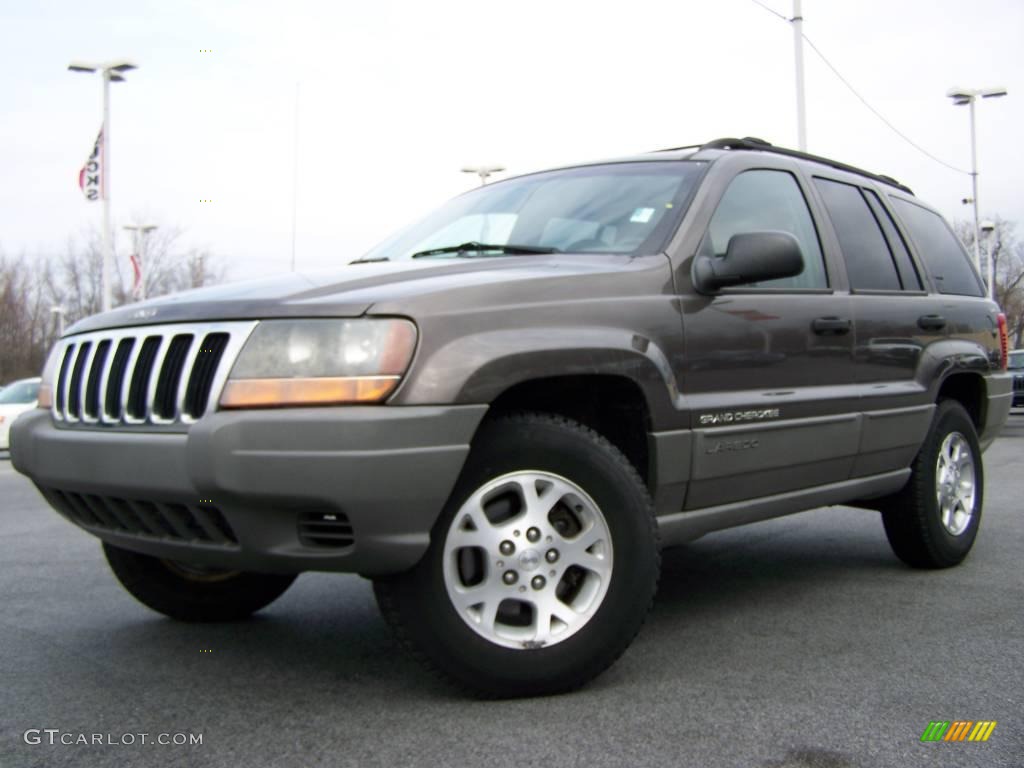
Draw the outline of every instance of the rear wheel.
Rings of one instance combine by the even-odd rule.
[[[297,575],[263,574],[208,568],[158,558],[126,550],[104,542],[103,549],[109,565],[123,587],[140,602],[154,610],[175,619],[192,622],[232,621],[244,618],[268,605],[285,592]]]
[[[604,438],[575,422],[538,413],[501,418],[483,427],[451,500],[435,527],[430,549],[413,571],[374,584],[383,613],[418,657],[465,687],[486,696],[508,697],[560,692],[580,686],[610,666],[632,641],[649,609],[656,588],[659,558],[651,501],[644,484],[628,460]]]
[[[968,414],[958,402],[945,400],[938,403],[931,428],[912,466],[912,475],[904,489],[886,502],[883,511],[883,520],[888,539],[896,555],[908,565],[921,568],[941,568],[960,564],[972,547],[980,524],[983,496],[983,465],[975,428]]]

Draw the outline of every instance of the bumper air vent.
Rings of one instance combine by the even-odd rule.
[[[300,542],[305,546],[336,549],[351,547],[354,543],[353,531],[348,519],[342,512],[314,512],[301,515],[298,524],[298,533]]]

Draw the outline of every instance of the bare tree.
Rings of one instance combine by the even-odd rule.
[[[207,251],[184,245],[184,232],[180,228],[161,226],[146,237],[144,251],[140,256],[146,296],[152,297],[217,283],[224,279],[225,270]],[[116,257],[115,274],[115,286],[120,287],[120,297],[115,297],[115,303],[125,303],[131,300],[131,270],[129,264],[129,253]]]
[[[67,324],[99,312],[101,305],[101,285],[102,243],[98,232],[92,232],[82,240],[69,239],[63,253],[31,259],[7,257],[0,251],[0,384],[21,377],[38,375],[58,334],[57,318],[52,310],[60,307]],[[143,266],[148,296],[152,297],[222,281],[226,272],[217,259],[204,250],[186,246],[181,229],[169,227],[160,229],[148,242]],[[113,304],[118,306],[132,301],[128,253],[115,256]]]
[[[995,299],[1006,315],[1012,347],[1020,347],[1024,339],[1024,244],[1017,241],[1015,232],[1016,224],[997,216],[992,220],[994,227],[988,235],[983,234],[980,243],[983,271],[991,254],[995,283]],[[956,221],[953,227],[969,252],[973,253],[974,241],[973,223],[965,221]]]
[[[37,374],[43,365],[47,348],[53,337],[51,314],[45,298],[43,286],[30,262],[24,257],[10,258],[0,254],[0,383]]]

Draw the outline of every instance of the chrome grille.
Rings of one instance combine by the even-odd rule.
[[[213,408],[236,356],[257,323],[253,321],[135,327],[76,335],[64,339],[52,410],[53,418],[68,425],[134,426],[145,425],[188,425]]]

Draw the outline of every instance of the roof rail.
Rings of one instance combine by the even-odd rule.
[[[866,177],[886,184],[912,195],[914,194],[911,189],[890,176],[873,173],[835,160],[795,150],[775,146],[762,139],[751,137],[739,138],[721,138],[699,145],[699,149],[740,150],[757,150],[820,163],[836,169]]]

